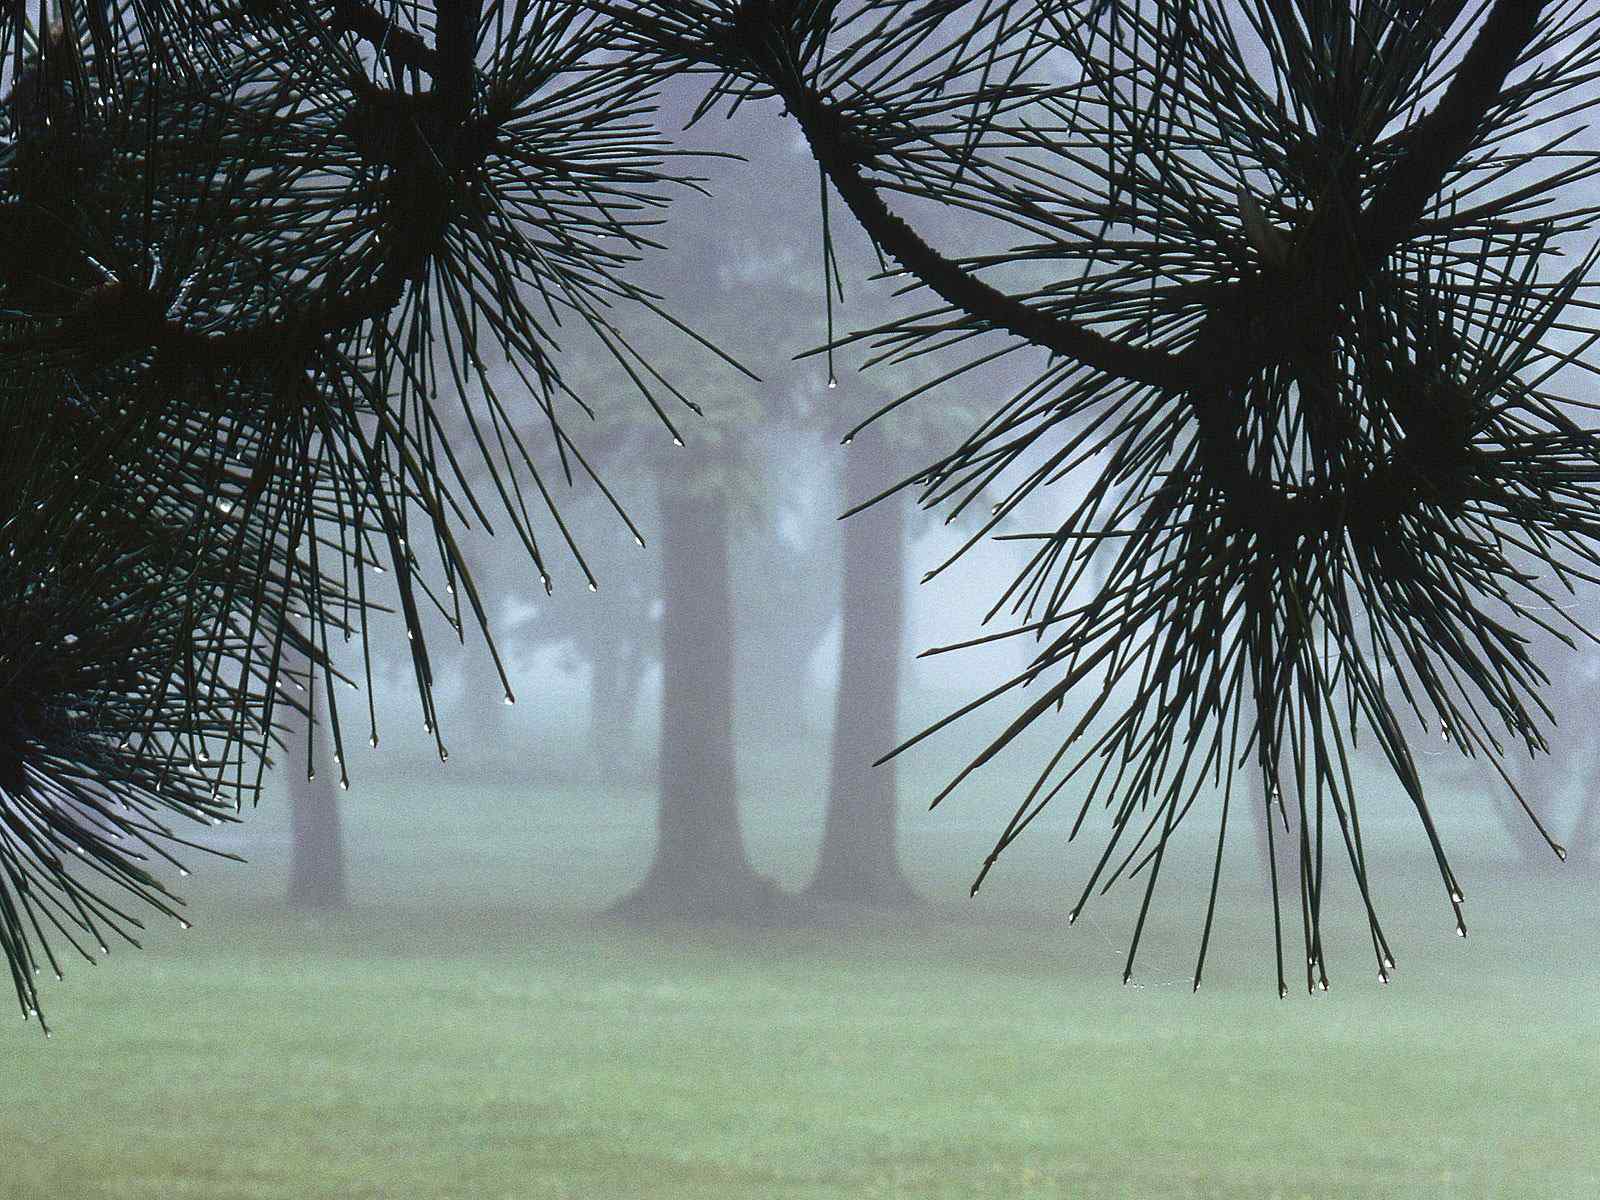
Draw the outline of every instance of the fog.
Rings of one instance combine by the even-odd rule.
[[[186,931],[153,921],[143,951],[125,947],[45,988],[54,1037],[9,1036],[2,1197],[1005,1197],[1575,1197],[1600,1194],[1600,1148],[1587,1084],[1599,1069],[1591,924],[1600,866],[1600,759],[1592,732],[1600,652],[1541,644],[1557,723],[1548,760],[1512,754],[1510,774],[1568,857],[1557,860],[1492,765],[1414,718],[1406,729],[1462,891],[1471,935],[1462,937],[1417,811],[1382,756],[1362,741],[1353,762],[1374,895],[1396,963],[1386,982],[1332,811],[1319,833],[1327,990],[1303,966],[1298,876],[1280,882],[1290,995],[1280,1000],[1263,785],[1241,770],[1220,852],[1221,788],[1205,788],[1176,830],[1156,889],[1131,868],[1103,895],[1095,873],[1113,822],[1071,781],[971,890],[1003,829],[1102,686],[1095,674],[932,809],[928,805],[1034,696],[1010,693],[876,761],[1025,669],[1038,645],[1031,634],[948,649],[1027,621],[1003,601],[1034,545],[1011,536],[1052,530],[1096,482],[1093,462],[992,521],[1029,458],[952,520],[907,486],[840,520],[936,459],[1046,366],[1022,350],[960,375],[862,428],[883,405],[981,355],[970,345],[914,362],[873,364],[870,343],[816,352],[827,340],[815,165],[777,110],[710,119],[679,136],[681,148],[742,154],[695,162],[714,200],[686,192],[638,269],[671,311],[760,378],[754,381],[645,314],[625,318],[632,342],[704,415],[663,394],[664,421],[596,341],[565,333],[561,368],[594,417],[571,404],[560,418],[617,502],[578,472],[569,484],[530,401],[524,430],[565,528],[540,513],[542,572],[502,522],[454,396],[440,400],[495,533],[474,518],[461,538],[496,651],[464,607],[426,614],[430,700],[419,699],[415,650],[393,612],[336,651],[339,740],[290,728],[258,808],[196,840],[244,862],[185,852]],[[913,310],[836,207],[839,335]],[[1213,869],[1222,878],[1202,985],[1194,983]],[[942,215],[935,234],[973,251],[993,234]],[[1568,614],[1587,629],[1598,602],[1580,591]],[[520,384],[509,370],[493,381],[514,408]]]

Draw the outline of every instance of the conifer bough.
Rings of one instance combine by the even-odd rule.
[[[1593,251],[1563,272],[1552,265],[1593,222],[1578,192],[1600,163],[1563,122],[1594,100],[1600,18],[1589,5],[1508,0],[1221,0],[894,4],[780,0],[594,3],[631,32],[640,55],[720,74],[714,95],[781,103],[805,136],[822,175],[883,254],[936,308],[855,334],[890,359],[996,340],[1049,354],[1035,382],[997,409],[963,445],[916,476],[925,502],[959,508],[998,485],[1004,496],[985,534],[1035,491],[1087,472],[1095,482],[1003,598],[1041,647],[1023,674],[960,712],[1027,686],[1039,692],[951,787],[1072,696],[1086,700],[977,877],[1070,780],[1087,779],[1074,836],[1098,797],[1111,809],[1111,835],[1076,907],[1121,875],[1145,873],[1145,892],[1123,978],[1128,978],[1172,834],[1220,784],[1215,864],[1193,980],[1199,986],[1220,880],[1231,798],[1298,807],[1298,878],[1273,881],[1279,988],[1286,993],[1283,898],[1299,911],[1308,989],[1327,987],[1321,928],[1324,871],[1343,856],[1356,879],[1381,980],[1394,968],[1371,889],[1349,752],[1364,739],[1382,749],[1429,837],[1458,933],[1465,933],[1461,890],[1435,828],[1399,711],[1496,766],[1509,747],[1543,750],[1541,673],[1525,637],[1557,589],[1593,577],[1600,446],[1563,388],[1584,370]],[[971,212],[981,251],[945,246],[918,225],[937,205]],[[1093,598],[1076,589],[1098,547],[1116,554]],[[1022,241],[995,250],[995,229]]]
[[[461,637],[484,613],[456,543],[461,528],[506,524],[533,557],[529,579],[552,578],[542,527],[570,545],[547,472],[586,473],[581,443],[564,428],[572,395],[554,361],[557,329],[579,327],[649,382],[613,319],[629,305],[679,325],[623,273],[644,250],[682,173],[664,170],[672,152],[649,124],[650,89],[607,62],[608,21],[571,4],[401,6],[295,0],[159,5],[126,0],[57,0],[0,7],[0,452],[5,548],[0,571],[0,939],[25,1015],[37,1012],[39,967],[60,968],[46,934],[96,959],[110,932],[135,937],[141,917],[118,906],[117,889],[176,914],[162,864],[190,821],[225,821],[253,798],[284,721],[327,720],[341,781],[347,758],[330,644],[359,639],[370,698],[367,613],[398,608],[409,636],[424,725],[440,739],[422,611],[435,607]],[[500,511],[474,499],[442,418],[459,402]],[[531,405],[550,432],[549,462],[521,440]],[[310,671],[281,667],[286,646]]]

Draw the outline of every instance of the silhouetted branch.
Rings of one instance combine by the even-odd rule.
[[[1496,0],[1436,107],[1412,124],[1394,148],[1397,156],[1360,215],[1359,239],[1364,270],[1375,269],[1406,237],[1439,193],[1445,178],[1477,141],[1493,108],[1501,101],[1506,78],[1522,57],[1540,29],[1543,0]]]

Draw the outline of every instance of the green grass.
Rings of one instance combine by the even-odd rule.
[[[144,953],[122,949],[45,992],[53,1039],[19,1022],[2,1037],[8,1102],[0,1119],[0,1195],[4,1200],[627,1197],[1338,1197],[1587,1198],[1600,1195],[1600,1143],[1595,1136],[1599,973],[1590,956],[1593,883],[1501,880],[1488,860],[1463,864],[1474,936],[1461,942],[1413,837],[1391,857],[1381,892],[1401,970],[1380,988],[1344,881],[1332,936],[1333,991],[1279,1002],[1248,853],[1225,897],[1204,988],[1189,989],[1200,912],[1178,878],[1157,899],[1133,988],[1117,986],[1139,886],[1121,887],[1069,932],[1060,918],[1093,855],[1087,845],[1064,855],[1058,828],[1024,841],[978,902],[955,903],[994,826],[990,811],[908,817],[906,856],[914,879],[941,903],[914,921],[831,930],[623,929],[585,916],[644,868],[652,840],[651,815],[641,796],[439,786],[452,775],[434,771],[411,785],[367,784],[350,801],[355,912],[311,919],[280,906],[282,805],[259,813],[252,867],[205,864],[194,882],[195,928],[155,930]],[[753,854],[787,883],[802,880],[815,847],[815,799],[759,785],[747,809]],[[1205,846],[1196,838],[1179,874],[1201,879]]]

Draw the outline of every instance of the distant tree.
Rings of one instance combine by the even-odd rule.
[[[290,740],[287,749],[292,752],[311,741],[311,762],[321,764],[320,772],[312,773],[293,761],[286,763],[285,781],[291,810],[291,852],[287,899],[291,907],[314,910],[344,910],[350,906],[339,792],[330,769],[328,740],[320,725],[314,723],[300,727],[299,736]]]
[[[901,908],[918,900],[902,871],[897,851],[898,809],[897,760],[890,754],[900,740],[899,721],[904,684],[909,543],[927,520],[910,501],[919,468],[973,425],[977,408],[948,400],[901,407],[897,392],[884,387],[894,375],[883,370],[863,373],[851,390],[867,394],[871,404],[836,405],[829,418],[829,441],[845,443],[840,479],[839,652],[823,836],[817,867],[805,893],[812,898],[832,903]],[[888,416],[870,412],[884,404],[896,407]]]
[[[874,505],[842,522],[842,558],[840,574],[840,646],[823,837],[816,870],[807,893],[821,900],[879,906],[901,906],[914,902],[915,893],[901,871],[896,844],[898,800],[894,759],[875,765],[897,743],[905,636],[907,533],[905,503],[898,498]],[[871,429],[844,457],[842,496],[844,509],[868,503],[897,474],[896,447],[887,430]]]
[[[659,654],[662,672],[658,756],[657,846],[644,880],[616,906],[620,914],[746,921],[770,921],[788,899],[749,862],[743,834],[735,743],[739,657],[765,655],[770,647],[737,643],[741,607],[781,606],[790,589],[813,590],[813,580],[753,579],[735,595],[738,544],[754,537],[775,538],[775,492],[761,472],[768,459],[760,440],[793,428],[794,371],[786,361],[805,347],[815,324],[813,272],[797,270],[794,231],[771,225],[770,210],[789,170],[772,122],[755,122],[768,136],[749,152],[753,163],[716,171],[716,199],[680,205],[671,228],[670,270],[693,283],[677,311],[698,326],[717,329],[719,348],[739,362],[762,362],[759,380],[712,361],[679,369],[677,380],[703,411],[670,442],[659,438],[648,451],[631,453],[630,471],[653,476],[660,578]],[[680,80],[665,89],[665,124],[678,127],[691,118],[699,93]],[[743,182],[758,177],[765,187],[745,189]]]
[[[590,774],[601,779],[637,773],[641,758],[639,715],[648,673],[660,663],[663,550],[655,477],[683,460],[683,450],[661,435],[659,423],[643,418],[614,376],[586,385],[597,419],[583,429],[583,449],[611,487],[630,493],[621,503],[646,544],[641,547],[593,488],[563,503],[563,513],[574,527],[592,531],[582,544],[585,563],[597,586],[592,593],[576,571],[561,572],[546,592],[524,556],[496,541],[481,538],[467,548],[479,590],[500,616],[494,623],[496,643],[507,660],[521,659],[524,672],[538,655],[552,655],[587,686],[587,764]],[[750,649],[736,663],[736,709],[742,735],[762,737],[765,730],[794,730],[812,657],[834,621],[838,598],[817,584],[836,568],[837,546],[833,478],[823,448],[782,397],[770,397],[738,419],[750,427],[725,432],[739,442],[739,461],[718,468],[742,472],[744,481],[729,552],[736,642]],[[463,701],[475,714],[499,689],[493,662],[469,636],[460,657],[467,684]],[[488,719],[505,746],[524,744],[533,735],[528,709],[518,704]],[[687,440],[698,436],[696,421],[682,429]]]
[[[645,880],[618,905],[621,912],[634,915],[761,920],[778,900],[775,884],[755,872],[747,857],[740,814],[734,736],[734,615],[730,561],[732,506],[726,487],[729,464],[713,449],[695,447],[659,478],[662,555],[662,614],[660,624],[662,672],[657,845]]]
[[[898,907],[916,899],[899,866],[893,760],[874,766],[895,745],[901,694],[901,659],[906,651],[906,511],[902,502],[884,501],[843,522],[837,686],[821,853],[807,892],[817,899]],[[845,456],[842,495],[844,509],[873,499],[894,472],[894,453],[885,453],[883,430],[874,430]]]
[[[278,775],[283,779],[289,802],[291,842],[287,901],[292,908],[340,911],[350,906],[339,795],[350,783],[343,761],[335,761],[319,714],[309,710],[303,714],[297,711],[287,723],[283,747],[277,755]],[[298,693],[304,691],[300,679],[308,679],[311,665],[304,657],[292,654],[286,658],[284,674]]]

